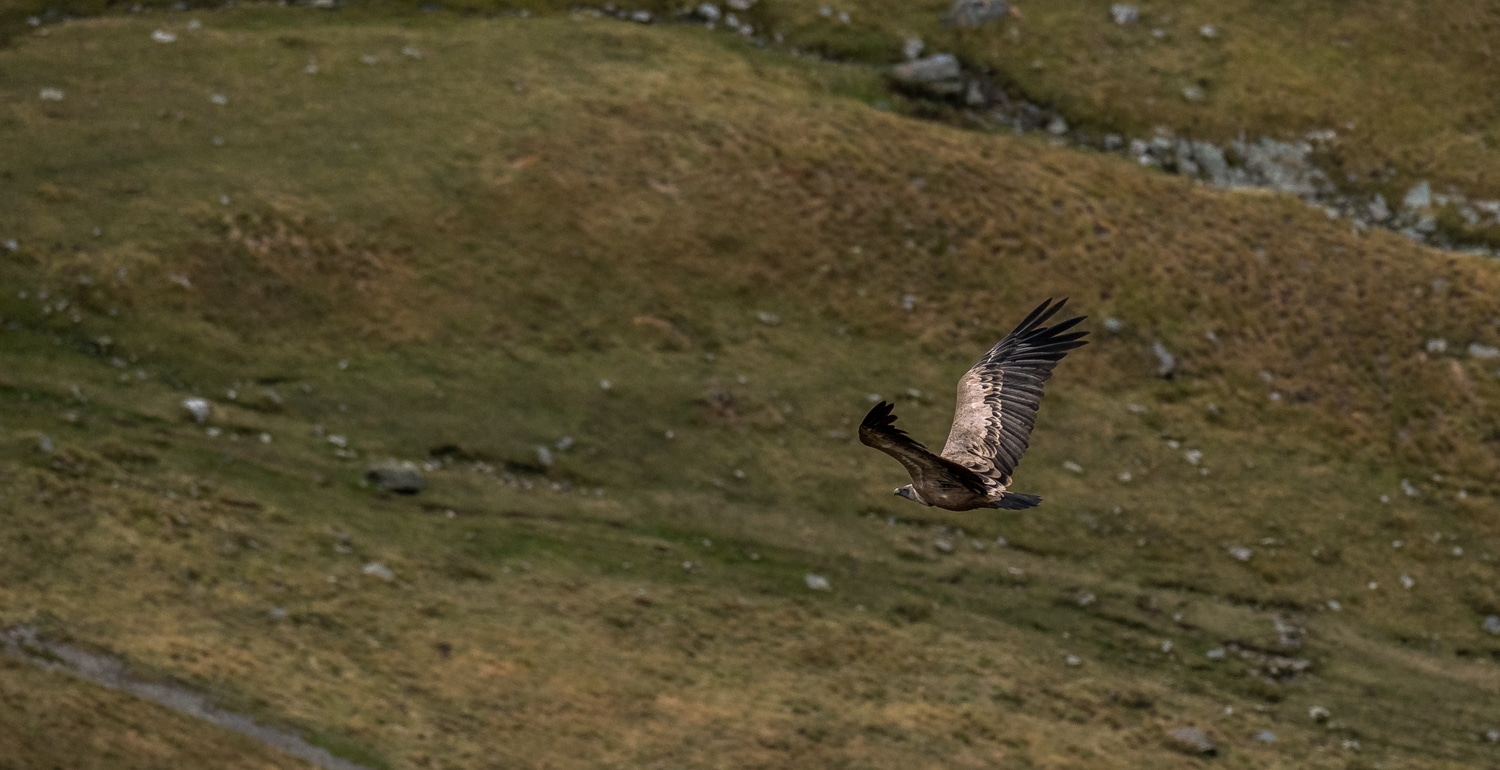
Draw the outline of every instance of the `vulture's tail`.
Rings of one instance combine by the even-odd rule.
[[[1039,496],[1030,494],[1011,492],[1003,492],[999,499],[990,504],[991,508],[1010,510],[1022,510],[1038,506],[1043,501]]]

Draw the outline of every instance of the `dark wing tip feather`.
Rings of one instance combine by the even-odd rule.
[[[864,418],[860,426],[861,429],[889,429],[901,433],[905,433],[894,426],[896,419],[893,413],[894,405],[882,400],[873,407]]]
[[[1007,510],[1022,510],[1034,507],[1041,504],[1042,500],[1039,496],[1025,493],[1004,492],[998,500],[989,505],[993,508]]]
[[[1062,299],[1054,304],[1053,298],[1048,298],[1031,311],[1012,331],[1009,335],[1021,335],[1026,333],[1047,320],[1066,304],[1067,298]]]
[[[1050,326],[1042,326],[1060,311],[1069,302],[1067,297],[1060,300],[1046,299],[1028,314],[1007,336],[1020,338],[1038,335],[1054,337],[1070,329],[1087,318],[1087,315],[1066,319]],[[1080,332],[1082,336],[1088,332]]]
[[[1047,326],[1042,325],[1066,304],[1067,297],[1053,304],[1051,298],[1044,302],[1010,335],[1015,337],[1029,348],[1053,351],[1066,351],[1088,344],[1082,339],[1090,333],[1086,330],[1072,331],[1078,324],[1087,319],[1086,315],[1075,316]]]
[[[899,439],[925,449],[920,443],[914,440],[903,430],[895,426],[897,418],[893,413],[894,405],[885,401],[881,401],[872,408],[863,419],[859,427],[859,433],[863,444],[871,445],[866,437],[872,434],[882,434],[889,437]]]

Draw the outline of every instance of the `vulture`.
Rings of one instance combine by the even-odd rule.
[[[988,351],[958,382],[956,409],[948,439],[941,453],[936,455],[895,425],[894,406],[881,400],[864,418],[858,430],[860,441],[897,459],[909,473],[913,483],[897,488],[894,494],[924,505],[959,511],[987,508],[1021,510],[1039,505],[1040,496],[1009,491],[1013,473],[1029,443],[1044,386],[1056,365],[1071,350],[1085,345],[1086,331],[1069,331],[1086,318],[1082,315],[1047,326],[1043,325],[1065,306],[1066,299],[1054,303],[1050,298],[1033,310],[1019,325]]]

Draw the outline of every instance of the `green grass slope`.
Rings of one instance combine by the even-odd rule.
[[[292,8],[203,12],[169,44],[151,40],[162,18],[108,18],[50,26],[2,51],[5,158],[0,259],[0,622],[116,652],[147,674],[173,677],[370,766],[1195,767],[1203,762],[1171,747],[1168,728],[1197,725],[1219,740],[1221,764],[1237,767],[1469,767],[1495,761],[1500,639],[1480,627],[1500,606],[1496,579],[1499,364],[1463,352],[1500,341],[1497,267],[1379,233],[1360,235],[1291,199],[1221,192],[1033,141],[962,132],[870,109],[878,72],[782,55],[689,28],[642,27],[584,17],[364,19]],[[1048,501],[1022,515],[947,514],[893,498],[901,469],[852,438],[872,394],[897,399],[904,426],[930,444],[943,437],[955,378],[1037,300],[1070,295],[1096,336],[1059,368],[1017,486]],[[390,457],[426,463],[430,489],[412,498],[383,495],[360,482],[367,462]],[[189,421],[179,402],[192,395],[215,402],[207,423]],[[1178,357],[1173,379],[1156,376],[1155,341]],[[60,747],[83,727],[65,715],[48,724]],[[0,668],[12,690],[40,674]],[[828,577],[831,592],[808,590],[807,573]]]
[[[1320,146],[1320,163],[1338,185],[1363,193],[1381,192],[1393,205],[1416,182],[1429,179],[1438,193],[1450,189],[1470,196],[1500,198],[1499,124],[1493,101],[1474,97],[1500,90],[1493,40],[1500,31],[1500,15],[1492,4],[1463,0],[1380,0],[1352,8],[1338,2],[1266,3],[1193,0],[1135,3],[1140,20],[1123,26],[1112,21],[1111,4],[1079,0],[1013,3],[1018,12],[975,29],[954,27],[946,21],[951,4],[945,0],[897,3],[884,0],[761,0],[736,13],[763,39],[848,61],[887,65],[899,61],[905,39],[919,37],[929,52],[951,52],[1028,98],[1053,106],[1084,130],[1148,136],[1159,129],[1222,143],[1241,135],[1299,138],[1310,132],[1334,131],[1335,139]],[[391,0],[359,0],[339,12],[407,19],[438,10],[459,14],[560,13],[581,4],[559,0],[455,0],[439,4]],[[15,0],[0,4],[0,35],[29,33],[28,21],[125,11],[134,6],[162,11],[176,4],[162,0],[133,4],[89,0]],[[597,6],[651,10],[660,19],[679,18],[693,4],[632,0]],[[1494,224],[1475,228],[1453,215],[1442,224],[1467,238],[1495,242]],[[185,13],[156,13],[157,24],[183,24]],[[1197,88],[1203,99],[1184,98],[1186,88]]]
[[[165,708],[63,676],[44,672],[9,658],[0,661],[0,748],[4,753],[0,767],[21,769],[151,767],[211,767],[256,770],[311,767],[254,742],[188,716],[172,713]]]

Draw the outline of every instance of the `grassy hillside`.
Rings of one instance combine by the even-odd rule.
[[[1194,724],[1219,740],[1221,764],[1248,767],[1468,767],[1494,761],[1500,639],[1480,627],[1500,606],[1496,579],[1499,363],[1463,353],[1470,344],[1500,345],[1495,264],[1426,250],[1392,234],[1360,235],[1291,199],[1216,191],[1036,141],[961,132],[869,108],[883,94],[878,72],[764,51],[731,37],[588,18],[395,18],[255,7],[193,15],[104,18],[47,27],[4,50],[3,179],[0,323],[0,622],[121,654],[146,675],[172,677],[373,767],[821,766],[1190,767],[1203,763],[1171,747],[1168,728]],[[1006,516],[933,512],[891,497],[902,471],[851,436],[872,395],[897,399],[904,426],[931,444],[944,435],[955,378],[1037,301],[1062,294],[1093,318],[1094,342],[1061,365],[1017,486],[1048,498],[1038,511]],[[391,457],[427,464],[430,489],[412,498],[384,495],[360,482],[367,463]],[[62,709],[47,726],[64,765],[87,721]],[[1174,377],[1158,378],[1153,342],[1177,355]],[[190,395],[215,403],[202,425],[179,406]],[[40,673],[0,668],[7,689],[24,690]],[[825,575],[833,590],[809,591],[806,574]]]
[[[1493,44],[1500,29],[1500,13],[1493,5],[1465,0],[1368,2],[1354,9],[1333,1],[1278,4],[1192,0],[1135,3],[1139,20],[1121,26],[1112,19],[1111,4],[1080,0],[1014,3],[1017,12],[974,29],[948,24],[948,1],[888,2],[881,0],[761,0],[736,13],[728,3],[716,4],[750,25],[756,38],[786,49],[799,48],[842,60],[878,64],[898,62],[906,39],[923,39],[927,52],[953,52],[973,69],[992,73],[1013,92],[1059,109],[1074,126],[1101,135],[1109,131],[1147,137],[1160,130],[1222,143],[1239,136],[1289,138],[1331,131],[1333,139],[1321,145],[1319,161],[1334,181],[1352,192],[1381,192],[1394,205],[1415,182],[1429,179],[1437,193],[1450,190],[1474,197],[1500,198],[1499,118],[1493,101],[1472,97],[1500,90],[1500,73]],[[559,13],[583,5],[569,0],[455,0],[440,4],[385,0],[343,3],[341,14],[360,13],[407,20],[436,12],[461,14]],[[91,0],[13,0],[0,4],[0,34],[25,34],[29,18],[41,21],[140,7],[166,9],[175,3],[157,0],[131,4]],[[631,0],[598,7],[651,10],[658,20],[682,20],[689,3]],[[1494,243],[1494,222],[1476,228],[1458,219],[1455,209],[1442,226]],[[1191,87],[1203,98],[1185,98]]]

